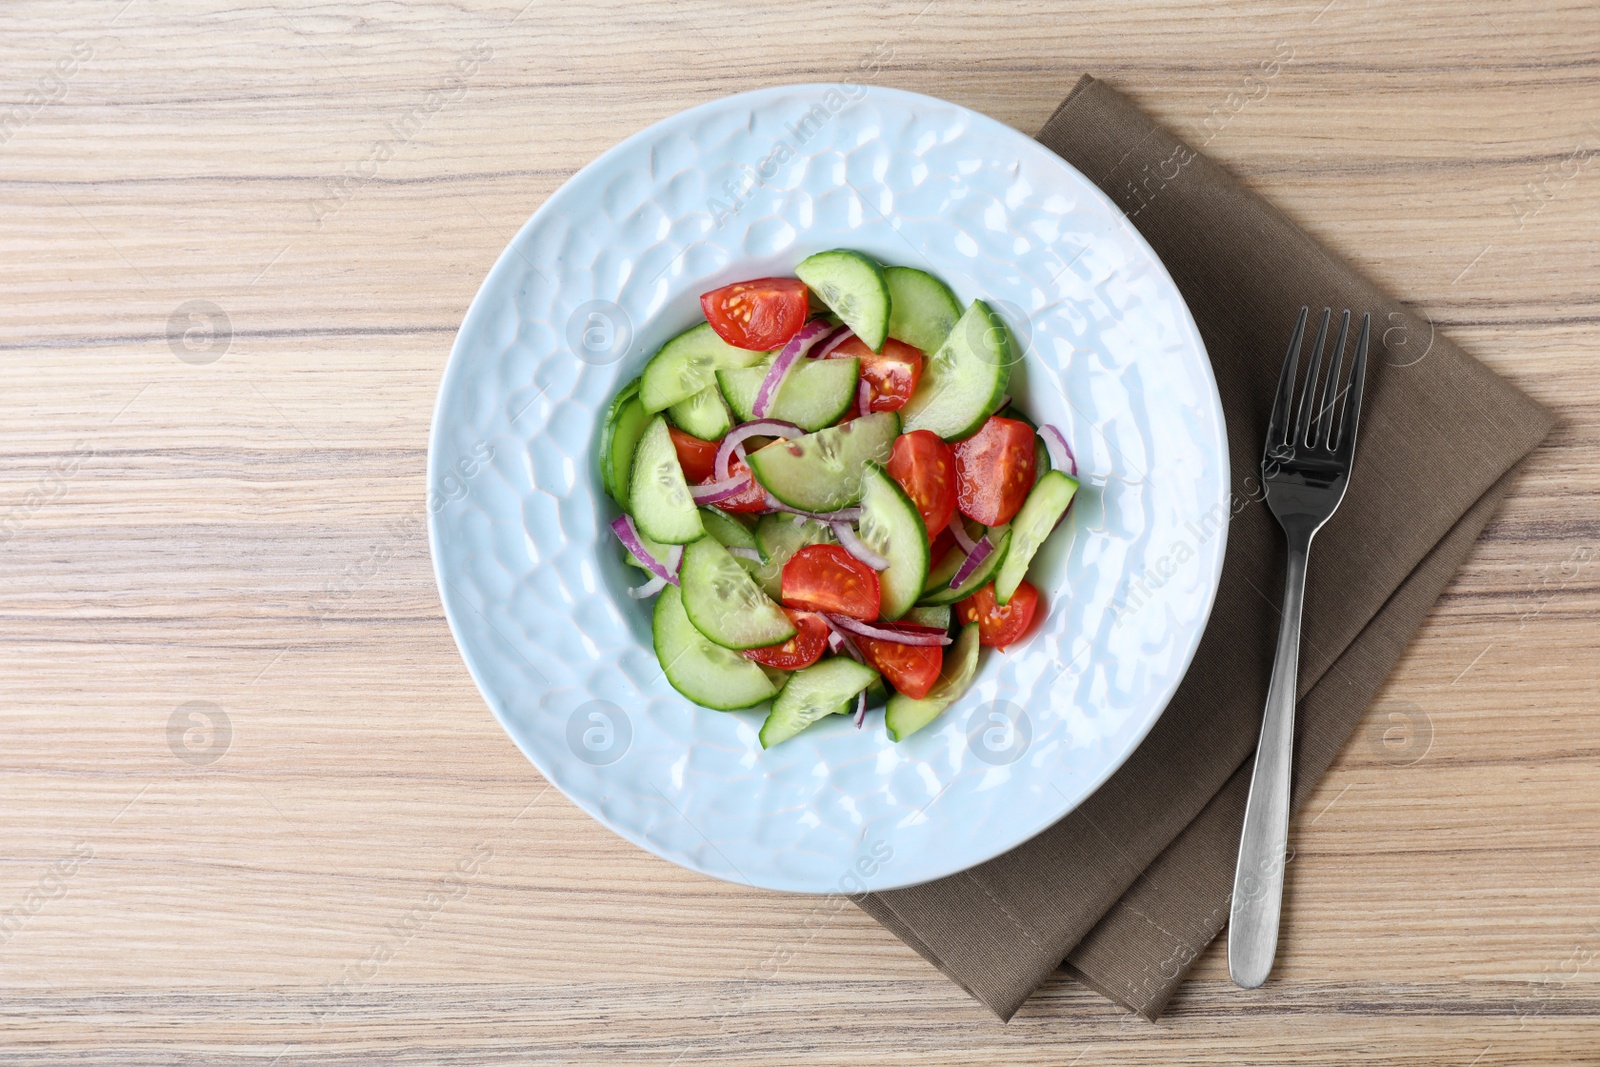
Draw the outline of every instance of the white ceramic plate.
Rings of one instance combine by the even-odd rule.
[[[476,684],[501,724],[534,765],[572,800],[625,839],[687,868],[746,885],[813,893],[904,887],[961,871],[1025,842],[1072,810],[1118,767],[1159,717],[1191,660],[1212,604],[1223,556],[1229,493],[1225,426],[1209,363],[1187,308],[1162,265],[1118,209],[1075,169],[1025,135],[950,102],[880,87],[808,85],[759,90],[693,108],[627,139],[575,175],[524,225],[486,278],[459,331],[438,396],[428,461],[431,551],[449,623]],[[698,294],[741,278],[789,274],[805,255],[841,246],[936,273],[966,302],[983,297],[1004,314],[1028,355],[1013,371],[1011,392],[1026,413],[1062,428],[1078,458],[1085,487],[1029,574],[1049,606],[1032,638],[1003,655],[988,649],[969,695],[905,744],[887,740],[879,710],[860,732],[842,715],[764,753],[756,736],[765,711],[720,713],[693,707],[665,682],[650,645],[650,608],[624,592],[641,581],[606,527],[617,511],[599,487],[596,439],[608,401],[666,339],[699,320]]]

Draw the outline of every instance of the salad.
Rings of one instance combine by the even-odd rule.
[[[603,486],[623,511],[610,525],[631,563],[651,576],[629,595],[656,599],[652,623],[654,648],[667,681],[689,700],[712,710],[735,710],[772,702],[759,736],[767,749],[833,714],[853,714],[859,728],[869,707],[884,705],[887,733],[903,742],[961,697],[976,674],[981,648],[1005,648],[1024,638],[1043,609],[1039,592],[1026,578],[1029,562],[1063,517],[1078,487],[1075,462],[1059,429],[1031,423],[1006,395],[1013,347],[1005,322],[980,299],[962,308],[947,285],[924,271],[879,263],[853,250],[832,250],[803,259],[792,278],[768,277],[725,286],[700,297],[705,320],[668,341],[609,406],[599,443]]]

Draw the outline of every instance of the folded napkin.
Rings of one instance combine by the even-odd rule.
[[[1360,719],[1393,665],[1508,490],[1518,465],[1554,424],[1549,412],[1467,355],[1227,172],[1156,124],[1117,92],[1085,75],[1037,138],[1085,174],[1122,208],[1168,267],[1197,322],[1212,362],[1227,422],[1235,506],[1217,602],[1190,671],[1157,726],[1121,769],[1075,811],[1035,839],[977,868],[926,885],[864,896],[862,908],[1005,1020],[1058,968],[1150,1019],[1161,1012],[1197,955],[1225,925],[1243,810],[1274,651],[1286,545],[1258,490],[1263,437],[1288,336],[1301,305],[1372,312],[1373,340],[1356,464],[1346,499],[1314,544],[1308,577],[1301,651],[1294,802],[1302,803]]]

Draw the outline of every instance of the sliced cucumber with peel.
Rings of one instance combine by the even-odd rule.
[[[672,544],[685,544],[703,536],[704,531],[698,510],[691,496],[668,431],[665,418],[658,415],[650,423],[641,437],[634,456],[629,485],[629,499],[635,522],[640,532],[656,541]]]
[[[920,382],[910,401],[900,411],[906,432],[925,428],[948,440],[960,440],[976,432],[1004,398],[1015,353],[1005,322],[982,301],[974,300],[956,323],[943,345],[926,360]]]
[[[800,358],[789,368],[765,417],[794,423],[809,432],[832,425],[856,402],[859,359],[814,359]],[[743,422],[755,418],[753,409],[759,389],[771,366],[771,359],[750,367],[717,371],[717,383],[733,412]]]
[[[687,400],[714,383],[715,370],[737,367],[747,367],[765,358],[769,353],[739,349],[723,342],[708,323],[703,322],[668,341],[649,362],[641,379],[640,398],[646,410],[653,413]]]
[[[915,699],[897,692],[889,697],[885,714],[885,725],[891,739],[899,743],[930,723],[967,691],[976,672],[979,650],[979,627],[975,622],[963,627],[953,644],[945,650],[940,679],[923,699]]]
[[[945,585],[925,594],[920,602],[925,605],[953,604],[969,596],[993,578],[1007,556],[1013,533],[1009,527],[995,527],[987,533],[995,547],[958,588],[952,589]],[[998,541],[993,540],[998,533]]]
[[[600,463],[603,488],[624,510],[628,507],[629,478],[636,446],[651,420],[638,396],[640,383],[638,378],[626,386],[611,403],[603,424],[600,446]]]
[[[765,594],[750,573],[715,538],[703,537],[686,546],[680,574],[684,610],[695,627],[709,640],[722,647],[738,650],[762,647],[786,641],[797,634],[795,628],[780,606]]]
[[[762,748],[769,748],[794,736],[818,721],[841,710],[842,705],[852,700],[878,678],[878,672],[851,659],[836,656],[824,659],[791,675],[776,698],[760,732]]]
[[[811,255],[795,267],[795,275],[874,352],[880,352],[889,334],[890,293],[883,268],[874,261],[858,252],[847,250],[835,250]]]
[[[1050,470],[1038,478],[1021,508],[1011,522],[1012,538],[1007,554],[995,577],[995,597],[998,604],[1005,605],[1019,586],[1034,555],[1053,529],[1070,504],[1079,486],[1078,481],[1063,472]]]
[[[962,313],[961,306],[952,292],[942,281],[923,271],[903,266],[884,267],[884,274],[890,297],[889,336],[920,350],[926,355],[936,352],[943,344]]]
[[[750,454],[747,460],[757,480],[769,493],[788,506],[814,512],[829,512],[853,505],[862,497],[862,476],[867,463],[886,463],[901,428],[896,412],[879,412],[793,439],[776,441]]]
[[[727,548],[737,548],[759,549],[752,526],[720,509],[707,506],[699,509],[703,525],[707,534]]]
[[[889,566],[878,574],[881,597],[880,615],[887,620],[896,620],[917,603],[922,592],[929,568],[929,542],[924,522],[917,508],[897,482],[876,463],[868,463],[864,471],[859,535],[872,549],[889,561]]]
[[[679,692],[691,701],[714,710],[732,710],[751,706],[774,697],[779,690],[759,665],[735,652],[710,642],[691,622],[684,609],[678,587],[668,585],[657,598],[652,624],[654,649],[667,680]]]
[[[763,516],[756,527],[757,548],[764,560],[756,574],[765,592],[775,599],[781,599],[782,569],[791,557],[802,548],[815,544],[835,544],[835,538],[829,526],[822,522],[786,513]]]
[[[951,624],[953,612],[949,605],[918,605],[908,610],[901,618],[901,622],[948,630]],[[948,583],[949,575],[945,581]]]
[[[925,582],[923,591],[925,597],[947,587],[965,559],[965,555],[958,547],[954,547],[946,553],[938,564],[931,569]],[[970,539],[975,541],[987,532],[987,528],[957,513],[952,519],[953,523],[958,522],[962,524]]]
[[[715,441],[724,436],[732,426],[732,416],[714,380],[713,383],[687,399],[669,406],[667,413],[673,424],[683,432],[707,441]]]
[[[659,543],[639,532],[639,539],[643,548],[658,562],[664,565],[671,550],[675,546]],[[635,556],[631,551],[624,547],[623,551],[626,562],[632,565],[650,571],[649,567],[645,561]]]

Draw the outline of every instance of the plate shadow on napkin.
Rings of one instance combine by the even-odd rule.
[[[1300,666],[1294,799],[1298,808],[1337,754],[1514,481],[1520,462],[1552,428],[1553,415],[1446,339],[1222,168],[1158,125],[1115,90],[1085,74],[1037,136],[1115,201],[1162,259],[1190,307],[1212,360],[1227,423],[1234,495],[1226,559],[1215,606],[1189,673],[1153,731],[1114,776],[1076,810],[1028,843],[968,871],[920,886],[867,895],[859,906],[1005,1020],[1058,968],[1149,1019],[1159,1016],[1195,959],[1226,923],[1239,831],[1274,648],[1285,559],[1284,539],[1261,499],[1258,464],[1286,338],[1301,305],[1372,312],[1374,340],[1356,466],[1346,500],[1317,540],[1309,569]]]

